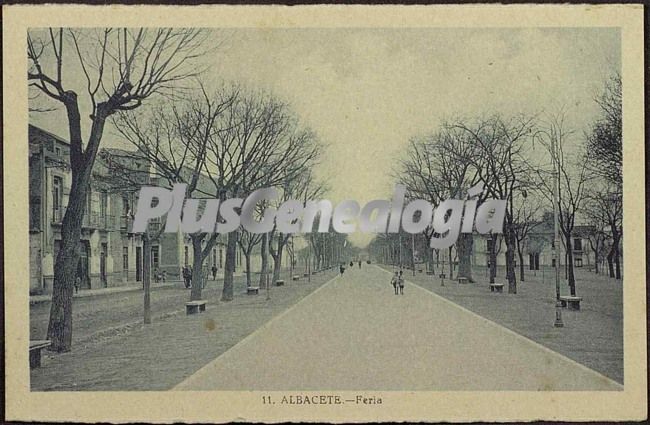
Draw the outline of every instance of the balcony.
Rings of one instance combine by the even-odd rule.
[[[123,215],[119,217],[120,226],[120,230],[122,233],[126,233],[133,234],[133,218],[127,215]],[[151,219],[148,225],[148,232],[152,233],[156,233],[161,229],[162,223],[159,219]]]
[[[109,231],[115,229],[115,217],[112,215],[102,215],[97,212],[93,212],[89,213],[85,213],[82,222],[82,227],[90,229],[96,229]],[[59,226],[61,225],[66,211],[66,207],[61,207],[53,210],[51,224]]]

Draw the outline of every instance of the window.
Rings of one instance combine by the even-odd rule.
[[[60,147],[56,147],[55,150],[56,156],[61,156],[61,151]]]
[[[127,217],[130,211],[130,206],[129,199],[127,195],[123,195],[122,198],[122,215]]]
[[[582,239],[580,238],[575,238],[574,241],[574,251],[582,251]]]
[[[152,267],[154,270],[159,267],[159,246],[152,246],[151,251],[151,257]]]
[[[104,218],[107,214],[108,200],[108,196],[107,192],[101,192],[100,199],[100,216]]]
[[[576,267],[582,267],[583,265],[583,263],[582,258],[575,258],[574,262]]]
[[[128,256],[128,247],[123,247],[123,270],[128,270],[128,263],[129,265]]]
[[[56,212],[62,207],[62,203],[63,187],[62,178],[58,176],[53,176],[53,208]]]

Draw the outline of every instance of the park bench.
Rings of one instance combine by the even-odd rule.
[[[317,274],[317,272],[315,269],[313,272],[312,270],[312,275],[313,275]]]
[[[568,306],[569,310],[580,310],[580,303],[582,299],[582,297],[572,296],[560,296],[560,300],[563,308]]]
[[[309,273],[305,272],[304,274],[303,272],[303,277],[308,277],[309,275]]]
[[[495,291],[500,293],[504,291],[503,290],[504,284],[498,283],[493,283],[489,285],[490,287],[490,291],[493,292]]]
[[[425,272],[427,273],[425,274],[429,275],[433,275],[435,274],[434,271],[429,270]]]
[[[186,303],[186,314],[189,315],[198,313],[203,312],[205,311],[207,302],[203,300],[199,300],[195,301],[190,301]]]
[[[250,295],[257,295],[259,292],[259,287],[255,286],[256,287],[248,287],[247,290],[247,294]]]
[[[461,284],[467,284],[469,282],[468,279],[469,278],[463,277],[458,277],[458,283]]]
[[[276,280],[276,286],[283,286],[285,282],[284,280]]]
[[[423,269],[418,269],[418,273],[423,273]]]
[[[439,277],[444,279],[446,277],[445,273],[441,273],[440,275],[439,273]]]
[[[41,363],[41,349],[48,348],[51,344],[51,340],[35,340],[30,342],[29,347],[29,357],[30,369],[36,368],[40,367]]]
[[[294,275],[292,278],[292,280],[296,281],[300,280],[300,276],[298,275]]]

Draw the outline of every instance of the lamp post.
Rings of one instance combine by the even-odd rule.
[[[555,296],[556,300],[555,307],[555,319],[554,326],[559,328],[564,326],[562,318],[560,295],[560,277],[559,266],[560,252],[559,229],[559,208],[560,168],[555,137],[544,130],[539,130],[533,134],[533,140],[540,133],[549,138],[550,144],[550,150],[553,167],[553,198],[554,220],[554,235],[555,279]]]
[[[560,289],[559,260],[560,256],[559,237],[559,183],[560,185],[559,176],[559,165],[555,156],[555,142],[554,138],[551,138],[552,144],[554,163],[554,192],[553,196],[554,200],[554,234],[555,256],[556,260],[555,265],[556,301],[556,306],[555,311],[556,315],[554,325],[556,327],[563,327],[560,296]]]

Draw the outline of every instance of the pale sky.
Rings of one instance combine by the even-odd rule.
[[[355,199],[362,205],[373,199],[389,199],[393,188],[392,169],[411,136],[435,130],[443,119],[458,116],[468,117],[501,112],[505,114],[551,112],[565,106],[579,142],[583,131],[598,111],[594,99],[611,73],[620,69],[620,32],[616,29],[584,29],[232,29],[214,34],[223,43],[208,60],[212,65],[206,78],[217,83],[222,80],[235,81],[254,89],[265,89],[290,103],[303,122],[314,130],[328,147],[318,173],[328,176],[332,189],[327,198],[336,203],[345,199]],[[31,122],[67,138],[63,110],[45,114],[32,114]],[[356,232],[349,236],[356,244],[365,245],[371,238]],[[117,143],[113,137],[106,136],[105,147]]]

